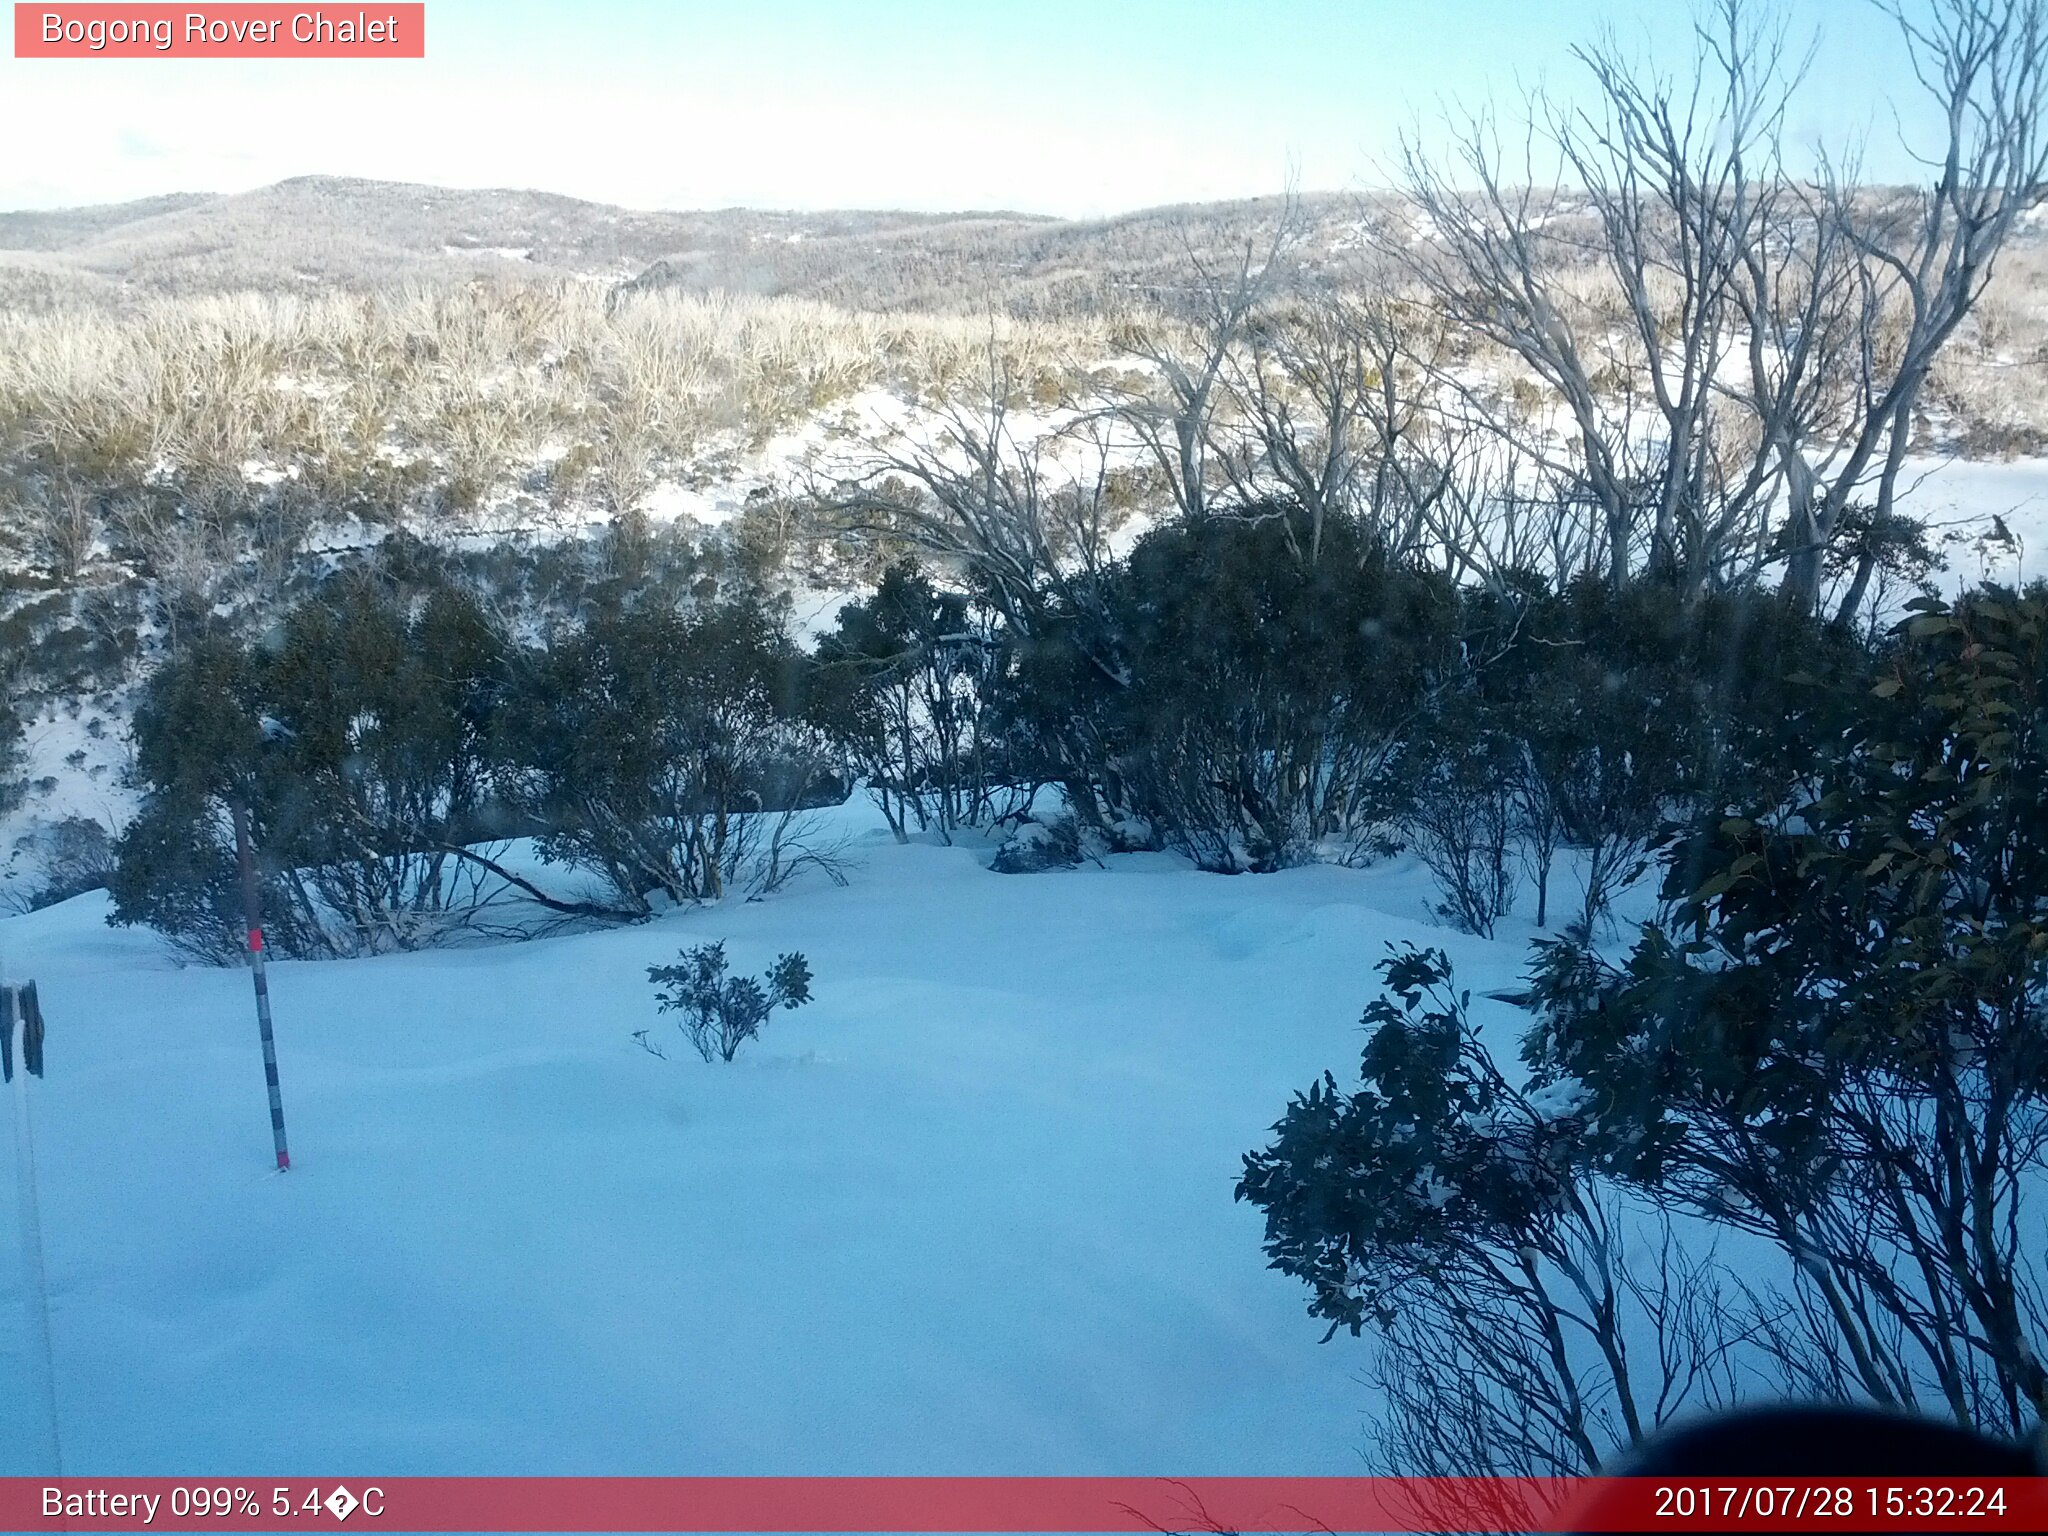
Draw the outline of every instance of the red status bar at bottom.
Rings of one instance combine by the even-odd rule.
[[[0,1478],[0,1528],[9,1531],[254,1531],[336,1529],[388,1532],[1176,1532],[1743,1531],[2048,1531],[2048,1478],[1901,1478],[1714,1478],[1544,1479],[971,1477],[961,1478],[215,1478]]]

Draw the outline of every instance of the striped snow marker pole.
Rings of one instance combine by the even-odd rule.
[[[290,1164],[281,1098],[267,980],[258,887],[246,805],[238,800],[233,809],[248,949],[254,986],[277,1170],[289,1172]]]

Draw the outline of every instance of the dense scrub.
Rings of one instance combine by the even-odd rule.
[[[270,630],[249,638],[227,623],[184,644],[150,682],[135,721],[142,811],[122,841],[116,912],[220,950],[235,925],[231,807],[248,806],[281,949],[342,954],[519,929],[522,904],[562,918],[624,920],[666,905],[767,889],[831,857],[800,834],[804,810],[862,780],[900,836],[1009,821],[1057,785],[1067,817],[1099,847],[1170,846],[1218,873],[1256,872],[1412,848],[1438,877],[1448,919],[1487,932],[1533,873],[1541,925],[1560,855],[1579,876],[1578,925],[1597,924],[1667,824],[1738,802],[1804,759],[1818,727],[1783,657],[1802,656],[1801,677],[1853,673],[1868,662],[1861,642],[1765,593],[1714,593],[1686,601],[1653,580],[1615,591],[1589,578],[1557,587],[1528,575],[1506,591],[1463,585],[1385,550],[1359,520],[1326,513],[1311,558],[1299,505],[1268,501],[1165,522],[1086,579],[1034,591],[1025,624],[985,596],[903,564],[805,651],[743,569],[626,524],[593,556],[494,590],[475,569],[400,539],[369,567],[331,577]],[[484,846],[530,835],[543,862],[596,879],[600,895],[544,889]]]
[[[808,713],[806,662],[744,588],[725,595],[701,566],[652,548],[614,549],[516,620],[482,599],[457,568],[401,544],[380,565],[335,577],[268,632],[246,639],[227,627],[184,644],[148,681],[135,717],[136,777],[144,802],[119,843],[113,920],[152,924],[195,953],[225,959],[240,921],[233,814],[247,812],[273,944],[284,954],[348,954],[439,943],[466,936],[524,934],[551,920],[633,920],[659,900],[684,901],[771,887],[823,853],[794,834],[837,762]],[[496,843],[534,835],[541,860],[596,878],[597,892],[557,893],[499,861]]]
[[[1759,760],[1659,837],[1665,904],[1618,960],[1581,934],[1537,945],[1521,1064],[1505,1064],[1479,1033],[1443,953],[1406,951],[1386,960],[1356,1089],[1329,1073],[1290,1103],[1270,1145],[1248,1155],[1238,1193],[1265,1211],[1268,1256],[1311,1288],[1310,1311],[1337,1327],[1381,1335],[1382,1457],[1409,1472],[1589,1472],[1675,1414],[1753,1394],[1873,1401],[2017,1438],[2048,1412],[2039,1230],[2048,1151],[2047,763],[2048,587],[1925,604],[1887,637],[1867,667],[1791,681],[1809,726],[1798,754]],[[1717,1229],[1780,1258],[1778,1270],[1716,1262],[1705,1238]]]

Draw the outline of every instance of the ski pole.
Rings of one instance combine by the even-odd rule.
[[[18,1204],[22,1257],[26,1355],[32,1390],[39,1399],[44,1422],[46,1462],[55,1478],[63,1476],[46,1274],[38,1199],[28,1077],[42,1075],[41,1020],[33,984],[18,988],[0,983],[0,1030],[3,1034],[5,1075],[14,1079]],[[20,1031],[19,1072],[15,1072],[17,1027]]]

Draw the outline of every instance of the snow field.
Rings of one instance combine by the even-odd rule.
[[[1365,1403],[1359,1344],[1320,1339],[1297,1284],[1264,1268],[1258,1212],[1230,1200],[1240,1156],[1322,1068],[1355,1074],[1359,1018],[1387,940],[1443,944],[1486,1019],[1514,1031],[1515,1012],[1477,996],[1520,973],[1523,927],[1498,944],[1426,926],[1427,879],[1407,865],[1220,879],[1159,854],[1033,877],[989,873],[989,847],[895,846],[860,800],[845,809],[861,863],[844,889],[814,881],[769,901],[677,913],[644,927],[462,951],[271,967],[293,1173],[273,1175],[248,974],[177,966],[151,934],[106,928],[100,894],[0,923],[8,975],[38,979],[50,1021],[49,1078],[33,1087],[66,1471],[95,1473],[1324,1474],[1357,1470]],[[644,968],[714,937],[748,974],[799,948],[817,976],[810,1008],[780,1014],[733,1067],[702,1065],[654,1010]],[[32,1475],[20,1339],[0,1327],[0,1474]],[[0,1227],[0,1318],[21,1316],[12,1213]],[[13,1202],[13,1140],[4,1137],[0,1189]],[[671,1052],[657,1061],[629,1038],[644,1027]]]

